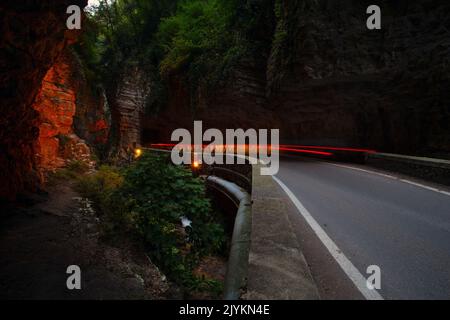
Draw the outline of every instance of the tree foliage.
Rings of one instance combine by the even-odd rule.
[[[102,0],[97,7],[87,13],[85,32],[80,43],[78,49],[89,68],[100,76],[102,81],[116,79],[117,73],[121,71],[124,65],[141,63],[141,65],[158,64],[160,59],[159,47],[154,37],[162,17],[169,16],[176,7],[177,0],[120,0],[110,1]]]
[[[163,19],[160,25],[158,33],[158,39],[164,51],[164,57],[161,62],[160,69],[163,76],[180,70],[187,66],[193,77],[205,74],[220,65],[227,53],[235,48],[234,35],[231,31],[231,14],[220,0],[195,0],[193,1],[183,1],[179,6],[176,14],[170,17]]]
[[[164,79],[173,74],[180,73],[184,75],[193,92],[201,85],[208,87],[216,85],[227,79],[230,70],[246,55],[261,54],[261,39],[271,33],[260,26],[271,25],[270,17],[272,8],[271,0],[122,0],[109,1],[102,0],[97,8],[88,14],[85,33],[78,49],[92,75],[100,83],[114,83],[122,69],[128,65],[139,65],[141,69],[146,70],[149,77],[155,83],[155,87],[164,87]],[[267,48],[271,45],[263,44]]]

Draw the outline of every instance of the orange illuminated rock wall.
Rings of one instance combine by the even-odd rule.
[[[59,156],[60,135],[68,135],[72,133],[73,117],[76,111],[75,97],[75,93],[70,87],[68,80],[70,77],[70,67],[64,60],[60,60],[49,70],[43,80],[41,89],[33,106],[35,110],[39,112],[40,123],[39,128],[39,137],[35,149],[39,166],[45,168],[53,168],[63,166],[64,162]]]
[[[73,70],[79,67],[73,63],[74,56],[67,51],[61,55],[53,66],[49,69],[42,82],[41,88],[37,96],[33,107],[39,114],[39,136],[34,146],[36,163],[41,172],[51,171],[64,166],[71,161],[81,161],[92,167],[95,163],[91,159],[91,151],[88,145],[74,132],[74,121],[77,111],[77,105],[81,100],[79,92],[86,93],[78,87],[82,86],[77,76],[80,70]],[[101,118],[95,119],[82,119],[83,121],[92,122],[93,131],[98,132],[102,131],[102,135],[106,134],[108,126],[105,119]],[[98,106],[94,103],[87,107],[94,109]]]

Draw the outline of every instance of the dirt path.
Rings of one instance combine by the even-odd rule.
[[[171,288],[165,278],[141,251],[128,244],[121,244],[119,248],[109,246],[100,240],[98,220],[88,202],[80,198],[68,181],[49,189],[49,195],[39,201],[33,200],[34,204],[27,207],[11,207],[4,209],[0,223],[0,299],[158,299],[173,298],[177,295]],[[67,277],[66,270],[69,265],[78,265],[81,269],[81,290],[68,290],[66,286]]]

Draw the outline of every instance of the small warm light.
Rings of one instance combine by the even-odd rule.
[[[142,154],[142,149],[138,148],[136,150],[135,148],[134,155],[135,153],[135,158],[139,158]]]
[[[199,168],[200,165],[198,161],[194,161],[192,165],[194,169],[195,167],[195,169]]]

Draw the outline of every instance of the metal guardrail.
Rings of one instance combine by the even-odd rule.
[[[224,194],[236,205],[237,209],[233,230],[225,280],[224,293],[224,299],[229,300],[236,300],[240,299],[242,290],[246,287],[248,274],[249,255],[250,249],[252,222],[252,202],[250,194],[252,186],[250,178],[243,173],[220,166],[210,166],[204,165],[206,169],[200,170],[207,175],[206,182],[209,186]],[[170,153],[170,151],[151,148],[144,148],[145,150],[164,153]]]
[[[371,154],[368,154],[366,164],[374,167],[407,175],[445,185],[450,185],[450,161],[445,159],[441,159],[422,157],[418,157],[394,154],[378,153]]]
[[[250,248],[252,220],[251,205],[251,199],[250,195],[236,184],[215,176],[210,176],[206,178],[207,184],[219,191],[224,193],[233,200],[238,207],[234,225],[229,256],[225,281],[224,295],[224,299],[229,300],[238,300],[241,295],[241,290],[246,287],[248,272],[248,265]]]
[[[397,154],[381,153],[373,153],[368,155],[368,159],[384,159],[394,161],[407,163],[425,166],[432,167],[442,168],[450,170],[450,160],[433,158],[425,157],[410,156]]]
[[[217,166],[213,166],[210,170],[209,174],[215,176],[222,178],[226,180],[231,181],[248,192],[249,193],[251,193],[251,179],[249,178],[245,175],[234,170],[226,168],[222,166],[221,167]]]

